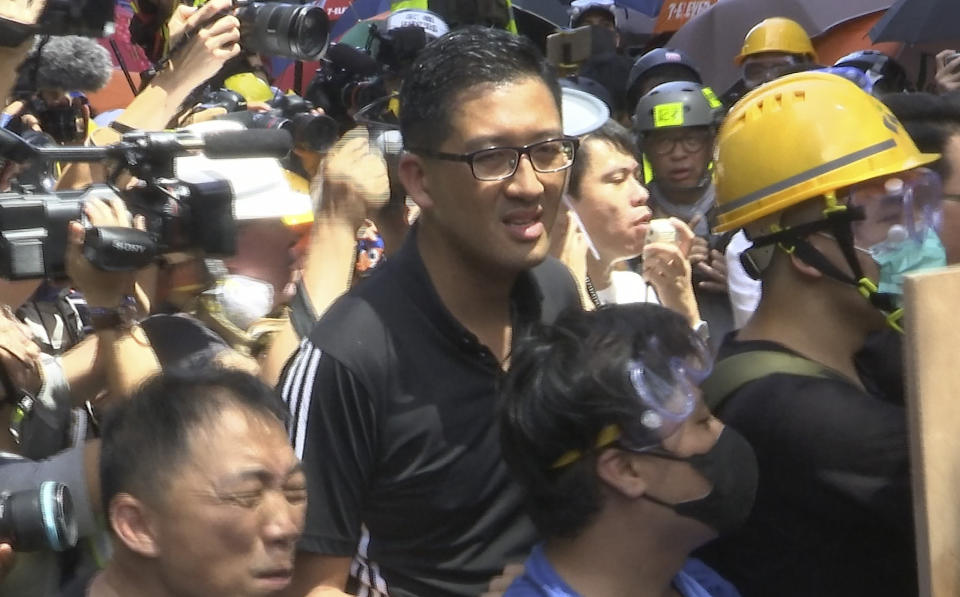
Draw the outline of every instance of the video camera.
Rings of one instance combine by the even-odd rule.
[[[121,197],[132,213],[146,218],[146,230],[107,227],[90,229],[85,236],[84,255],[97,267],[106,271],[132,271],[149,264],[159,255],[199,249],[211,256],[227,256],[235,251],[236,226],[233,214],[233,193],[228,181],[206,171],[189,177],[174,178],[174,157],[201,150],[212,158],[259,157],[281,157],[289,151],[292,139],[287,131],[222,131],[201,136],[183,131],[126,133],[117,144],[100,147],[35,147],[13,133],[0,128],[0,156],[19,162],[40,159],[75,162],[119,161],[120,166],[110,178],[111,183],[94,185],[84,190],[37,194],[0,193],[0,277],[13,280],[64,276],[69,221],[83,221],[83,204],[87,199]],[[121,191],[113,183],[120,172],[127,170],[140,181],[133,188]]]
[[[35,23],[27,23],[23,21],[23,15],[12,14],[8,9],[0,9],[0,46],[15,47],[23,43],[30,35],[41,34],[61,36],[68,35],[76,35],[99,38],[111,35],[114,30],[114,0],[48,0]]]

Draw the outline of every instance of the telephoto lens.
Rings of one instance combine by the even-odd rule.
[[[245,50],[257,53],[310,61],[319,60],[326,51],[329,40],[329,22],[325,11],[320,6],[265,2],[252,2],[241,0],[238,4],[236,15],[241,25],[241,45]]]
[[[15,551],[26,552],[45,550],[64,551],[75,546],[78,538],[78,531],[73,504],[69,489],[65,484],[49,481],[43,481],[38,489],[0,493],[0,542],[10,543]]]

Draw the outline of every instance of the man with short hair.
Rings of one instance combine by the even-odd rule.
[[[905,408],[870,391],[854,360],[870,333],[899,325],[903,274],[946,264],[945,254],[936,232],[940,201],[938,176],[925,167],[940,156],[920,152],[900,123],[881,102],[847,80],[831,74],[811,72],[784,76],[750,93],[732,108],[719,132],[717,146],[717,230],[743,228],[753,245],[745,255],[763,286],[758,311],[740,331],[726,339],[711,376],[702,386],[708,403],[720,419],[746,436],[756,451],[761,473],[756,506],[743,529],[708,546],[700,555],[740,589],[744,596],[917,595]]]
[[[494,416],[495,388],[515,339],[533,322],[552,319],[563,308],[580,304],[573,281],[560,263],[546,260],[551,228],[577,144],[562,134],[559,87],[550,66],[529,40],[493,29],[469,27],[454,31],[425,47],[415,62],[400,91],[400,124],[406,152],[399,161],[400,178],[422,213],[402,248],[373,275],[332,305],[287,366],[279,386],[293,416],[289,434],[307,470],[311,496],[292,595],[303,596],[319,588],[356,591],[366,595],[478,595],[509,561],[522,561],[536,537],[522,509],[522,492],[511,480],[501,459]]]
[[[131,399],[108,413],[103,425],[100,470],[104,513],[114,538],[115,554],[105,569],[89,584],[88,597],[113,597],[131,595],[146,597],[261,597],[275,594],[291,581],[296,541],[302,531],[306,502],[305,476],[288,442],[284,427],[286,411],[272,390],[251,375],[237,371],[211,370],[204,372],[164,374],[151,380]]]
[[[747,91],[772,80],[801,65],[815,63],[818,58],[809,36],[800,24],[790,19],[782,17],[775,17],[765,19],[751,28],[745,37],[741,51],[734,59],[735,64],[740,67],[744,86]]]
[[[645,167],[644,178],[650,194],[650,205],[656,218],[676,217],[689,225],[697,237],[689,254],[694,275],[693,282],[701,317],[709,324],[712,341],[717,347],[725,334],[733,329],[733,316],[727,291],[726,265],[723,254],[730,235],[712,235],[710,229],[715,192],[712,177],[712,150],[717,128],[722,117],[722,106],[710,88],[688,81],[670,81],[656,87],[640,98],[635,107],[634,124]]]
[[[598,26],[609,30],[616,35],[617,45],[619,45],[619,35],[616,22],[616,16],[614,11],[615,5],[614,0],[572,0],[570,11],[570,27],[575,28],[586,26]]]
[[[607,306],[592,312],[569,312],[518,347],[503,385],[500,417],[505,460],[529,493],[529,510],[545,540],[527,560],[523,576],[512,584],[504,597],[610,597],[620,595],[665,595],[689,597],[740,597],[738,592],[703,563],[689,558],[689,552],[718,535],[733,531],[750,514],[757,482],[757,465],[751,448],[743,437],[711,416],[695,387],[710,368],[710,352],[683,317],[653,304]]]
[[[631,67],[626,84],[626,96],[628,109],[632,115],[636,107],[637,101],[651,90],[664,83],[676,81],[687,81],[703,85],[702,77],[696,67],[686,54],[680,50],[668,48],[655,48],[638,57]]]

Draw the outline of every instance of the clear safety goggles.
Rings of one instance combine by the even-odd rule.
[[[593,446],[598,450],[618,442],[622,443],[624,448],[636,450],[660,445],[664,439],[672,435],[695,410],[700,393],[697,387],[711,374],[713,361],[708,345],[697,337],[695,353],[685,358],[663,358],[656,341],[651,342],[638,359],[628,361],[625,373],[632,393],[644,408],[638,420],[608,425],[601,430]],[[551,469],[560,469],[578,461],[585,454],[579,450],[569,450],[552,463]]]
[[[848,192],[848,206],[857,208],[863,217],[852,222],[852,228],[856,245],[869,251],[887,241],[900,242],[909,239],[922,243],[929,231],[939,232],[942,219],[942,190],[940,177],[928,168],[917,168],[912,170],[854,185]]]

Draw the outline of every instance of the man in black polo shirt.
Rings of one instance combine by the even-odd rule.
[[[449,34],[425,48],[401,87],[401,127],[406,151],[398,167],[406,190],[421,209],[419,221],[396,256],[330,308],[286,368],[279,386],[292,414],[291,439],[308,472],[309,500],[306,531],[300,545],[292,594],[304,595],[321,586],[366,595],[478,595],[509,561],[522,561],[535,539],[533,528],[523,513],[523,497],[502,463],[495,424],[495,388],[514,339],[532,322],[551,320],[561,309],[579,304],[573,281],[557,261],[546,261],[549,233],[577,144],[562,135],[559,86],[539,52],[524,38],[485,28],[464,28]]]

